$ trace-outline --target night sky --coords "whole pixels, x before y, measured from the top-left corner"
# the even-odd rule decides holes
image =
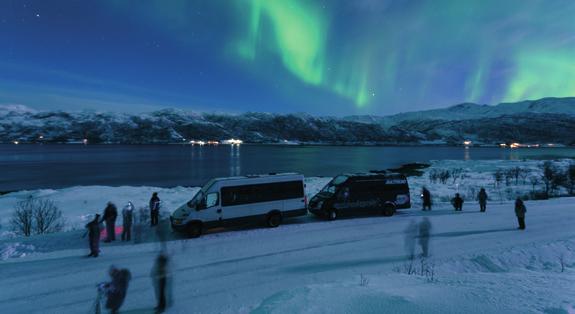
[[[286,0],[209,0],[205,1],[159,0],[46,1],[0,0],[0,104],[23,104],[39,109],[145,111],[166,107],[177,107],[199,111],[238,113],[248,111],[281,112],[305,112],[322,115],[385,114],[442,107],[463,102],[472,102],[492,104],[553,96],[575,96],[575,0],[340,0],[322,1]]]

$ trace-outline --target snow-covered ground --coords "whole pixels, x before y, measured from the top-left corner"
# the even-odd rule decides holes
[[[310,216],[294,219],[275,229],[262,228],[212,231],[198,239],[182,239],[173,235],[167,246],[172,258],[174,304],[170,313],[575,313],[575,198],[560,198],[543,201],[527,201],[527,231],[517,231],[512,200],[515,192],[500,194],[493,185],[492,172],[494,168],[520,165],[537,171],[538,161],[496,162],[440,162],[433,163],[433,168],[450,167],[465,167],[466,176],[452,184],[430,184],[426,175],[410,179],[413,200],[417,201],[421,185],[430,187],[437,203],[432,212],[420,212],[417,205],[390,218],[375,217],[325,221]],[[71,230],[66,232],[29,238],[5,237],[0,241],[3,257],[10,257],[0,262],[0,302],[3,313],[87,313],[95,296],[95,283],[107,280],[106,271],[111,264],[130,269],[133,276],[122,313],[150,313],[155,301],[149,273],[159,247],[152,234],[141,244],[103,244],[101,257],[85,258],[87,240],[82,238],[83,230]],[[179,205],[194,195],[194,188],[161,189],[146,187],[75,187],[70,189],[17,192],[0,197],[0,216],[8,217],[14,203],[32,193],[47,195],[57,202],[71,225],[81,226],[89,214],[100,211],[108,199],[121,204],[131,199],[137,207],[145,205],[152,191],[158,191],[164,202],[164,208]],[[404,246],[404,231],[411,221],[420,222],[425,216],[432,222],[431,257],[425,261],[434,269],[434,280],[418,275],[409,275],[400,271],[408,262]],[[463,193],[484,185],[492,197],[486,213],[480,213],[476,202],[469,198],[462,212],[454,212],[446,200],[457,190]],[[327,182],[330,178],[307,178],[306,193],[311,196]],[[532,190],[528,183],[509,186],[521,193]]]
[[[430,212],[408,210],[391,218],[379,217],[349,219],[332,222],[308,219],[303,223],[293,223],[274,229],[263,228],[230,232],[213,232],[198,239],[169,241],[168,246],[173,262],[173,287],[174,304],[170,313],[502,313],[567,313],[575,311],[575,218],[574,197],[527,202],[527,231],[517,231],[512,202],[490,205],[486,213],[479,213],[476,208],[467,208],[460,214],[443,205]],[[74,242],[69,248],[59,248],[51,252],[0,262],[0,302],[4,313],[86,313],[93,302],[96,283],[106,280],[106,271],[110,264],[129,268],[133,276],[122,313],[145,313],[154,306],[154,296],[149,273],[158,250],[158,243],[103,245],[100,258],[85,258],[86,248],[81,246],[81,231],[72,231],[37,239],[33,241]],[[400,273],[393,270],[408,262],[403,247],[403,231],[411,220],[419,221],[423,217],[428,217],[432,223],[431,254],[429,261],[435,265],[435,281],[429,282],[425,277]],[[564,259],[565,269],[561,272],[560,257]]]

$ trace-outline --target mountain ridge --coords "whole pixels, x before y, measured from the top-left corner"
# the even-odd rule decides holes
[[[392,145],[433,143],[459,145],[465,140],[471,140],[475,143],[493,145],[505,142],[555,143],[567,145],[575,145],[575,97],[563,98],[545,98],[538,100],[513,103],[504,103],[494,106],[464,103],[444,108],[386,116],[350,116],[341,118],[325,116],[318,117],[303,113],[289,114],[278,114],[251,112],[240,114],[201,113],[170,108],[139,114],[116,113],[85,110],[77,112],[56,111],[38,111],[19,105],[0,106],[0,142],[9,143],[17,141],[22,143],[51,142],[58,143],[81,142],[85,139],[92,143],[146,144],[151,143],[182,143],[192,140],[218,140],[237,138],[254,143],[292,143],[362,145]]]

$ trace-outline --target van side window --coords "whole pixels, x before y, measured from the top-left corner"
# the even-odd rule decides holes
[[[230,206],[254,203],[265,202],[297,198],[303,198],[304,194],[303,181],[290,181],[288,182],[281,182],[265,184],[258,184],[229,187],[224,187],[221,189],[222,195],[222,206]]]
[[[210,193],[206,195],[206,208],[209,208],[218,205],[219,197],[218,193]]]

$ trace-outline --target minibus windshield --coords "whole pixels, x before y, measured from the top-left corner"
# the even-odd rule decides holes
[[[341,175],[340,175],[331,180],[321,191],[323,193],[335,194],[337,186],[345,182],[348,178],[347,176]]]
[[[193,207],[197,205],[201,202],[203,198],[206,194],[211,188],[215,181],[216,180],[212,179],[206,183],[196,194],[188,204],[189,207]]]

